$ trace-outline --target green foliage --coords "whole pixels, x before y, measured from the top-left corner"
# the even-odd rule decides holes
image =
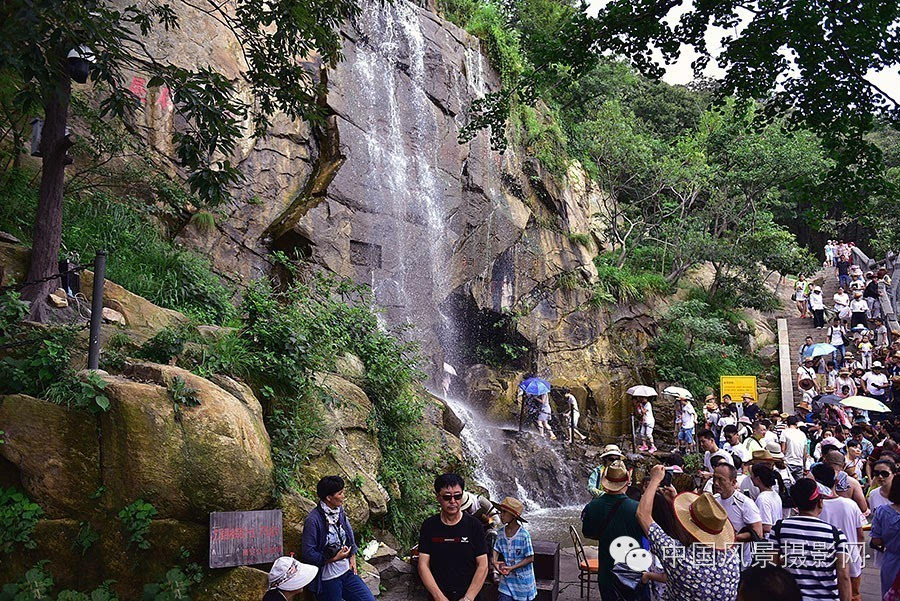
[[[374,422],[384,465],[379,479],[385,486],[394,483],[401,488],[402,498],[391,502],[387,525],[409,542],[415,535],[414,529],[427,512],[428,480],[434,475],[420,468],[425,454],[419,430],[422,418],[423,404],[417,347],[402,341],[398,333],[385,332],[380,326],[369,288],[324,275],[296,276],[291,284],[280,289],[261,279],[245,289],[235,329],[204,339],[188,328],[162,331],[139,350],[138,355],[165,362],[175,359],[178,365],[204,375],[220,373],[243,377],[258,395],[264,407],[266,427],[271,437],[277,492],[304,490],[296,476],[309,458],[310,450],[320,444],[323,433],[320,408],[331,399],[330,392],[317,383],[316,374],[334,368],[335,359],[347,351],[365,359],[366,371],[360,384],[375,406]]]
[[[593,293],[590,303],[597,307],[616,302],[631,302],[642,299],[651,295],[662,295],[671,292],[672,287],[663,276],[656,273],[635,268],[627,264],[621,267],[616,266],[614,258],[611,254],[605,253],[595,257],[594,262],[598,272],[598,282],[593,289]]]
[[[50,560],[41,560],[28,570],[20,581],[4,585],[0,591],[0,601],[49,601],[51,598],[50,594],[54,584],[52,576],[44,568]]]
[[[75,538],[74,545],[80,551],[83,557],[91,547],[100,540],[100,535],[92,528],[89,522],[81,521],[79,524],[79,528]]]
[[[183,326],[166,327],[148,340],[137,350],[136,356],[156,363],[167,364],[182,353],[191,331]]]
[[[439,7],[446,18],[482,40],[494,67],[499,71],[502,85],[506,88],[511,88],[516,86],[525,66],[517,32],[507,25],[502,6],[490,0],[439,0]]]
[[[161,306],[181,311],[205,323],[224,323],[235,314],[231,301],[232,293],[213,272],[209,260],[192,251],[181,248],[166,238],[155,223],[148,207],[131,197],[112,197],[100,192],[80,197],[71,195],[66,198],[63,219],[63,254],[80,262],[90,260],[98,249],[108,250],[107,278]],[[37,206],[37,190],[32,181],[32,174],[24,170],[11,170],[0,176],[0,229],[12,233],[27,243],[32,235],[34,212]]]
[[[133,545],[139,549],[145,550],[151,547],[150,541],[146,539],[152,520],[158,512],[152,504],[146,502],[141,499],[137,499],[136,501],[120,510],[118,514],[118,518],[122,524],[123,529],[128,536],[128,542],[129,546]]]
[[[169,394],[176,406],[180,406],[192,407],[201,405],[198,396],[198,391],[188,386],[185,380],[180,376],[176,376],[167,388]]]
[[[91,413],[96,413],[108,411],[110,407],[110,400],[103,392],[107,386],[107,382],[103,380],[101,376],[92,371],[78,377],[77,380],[69,379],[61,381],[52,385],[48,393],[49,399],[61,404],[66,404],[71,408],[85,410]]]
[[[216,216],[208,211],[199,211],[192,215],[189,222],[196,227],[200,231],[206,233],[214,231],[217,225]]]
[[[582,280],[581,276],[577,272],[571,271],[567,271],[558,275],[556,279],[556,286],[560,289],[566,291],[574,290],[580,287]]]
[[[167,385],[168,395],[172,398],[176,421],[181,421],[183,407],[195,407],[201,404],[198,395],[198,391],[188,386],[185,380],[181,376],[177,376]]]
[[[18,294],[8,293],[0,302],[0,338],[0,343],[13,345],[0,360],[0,394],[24,394],[46,399],[69,408],[96,413],[108,410],[110,402],[103,392],[107,385],[98,374],[92,372],[80,376],[72,365],[72,354],[76,344],[77,328],[65,326],[52,326],[36,329],[26,328],[22,322],[13,322],[20,317]]]
[[[54,585],[53,576],[44,569],[49,560],[41,560],[26,572],[20,581],[4,585],[0,591],[0,601],[48,601],[52,599],[51,592]],[[103,583],[96,589],[89,594],[71,590],[64,590],[59,592],[56,597],[56,601],[118,601],[118,596],[110,589],[114,581],[108,580]]]
[[[14,488],[0,488],[0,554],[8,554],[13,552],[18,544],[29,550],[36,548],[36,542],[31,538],[37,522],[43,515],[43,510],[29,499],[26,495]]]
[[[761,372],[760,362],[743,350],[730,314],[722,309],[717,309],[701,299],[691,299],[672,306],[664,317],[663,323],[653,343],[653,351],[658,375],[661,380],[679,383],[692,392],[696,398],[702,398],[708,389],[717,389],[720,375],[755,375]]]
[[[190,588],[202,580],[202,571],[197,563],[191,563],[184,567],[176,566],[168,570],[161,581],[145,585],[141,601],[182,601],[190,598]]]
[[[686,473],[697,473],[703,465],[703,457],[698,453],[687,453],[683,458],[683,468]]]
[[[591,238],[589,234],[583,233],[576,233],[570,232],[566,234],[566,236],[570,242],[586,247],[590,247],[591,243]]]

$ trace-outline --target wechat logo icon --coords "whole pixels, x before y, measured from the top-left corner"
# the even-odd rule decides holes
[[[609,547],[610,554],[615,563],[623,563],[630,569],[639,572],[643,572],[648,570],[652,563],[652,556],[647,550],[643,549],[635,539],[627,536],[620,536],[613,540]]]

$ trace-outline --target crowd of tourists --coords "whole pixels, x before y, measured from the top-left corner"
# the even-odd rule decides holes
[[[715,432],[708,422],[696,437],[702,453],[702,466],[697,474],[685,474],[683,456],[677,452],[664,457],[639,484],[633,481],[633,465],[616,445],[607,445],[587,485],[594,498],[582,514],[584,536],[599,540],[599,584],[602,601],[644,598],[623,596],[621,567],[615,556],[615,545],[624,537],[652,553],[652,563],[640,574],[652,600],[684,600],[785,599],[859,601],[863,563],[873,561],[881,570],[880,588],[885,600],[894,600],[900,589],[900,478],[894,478],[900,464],[900,420],[887,419],[874,424],[855,424],[849,430],[818,415],[764,415],[757,411],[751,420],[747,415]],[[868,549],[863,531],[871,529]]]
[[[583,536],[598,542],[596,581],[602,601],[861,601],[861,578],[867,561],[879,566],[882,601],[900,601],[900,461],[900,420],[893,411],[878,411],[900,400],[900,341],[885,326],[879,301],[879,283],[891,283],[884,271],[863,273],[853,262],[852,243],[829,241],[825,248],[826,266],[832,267],[839,286],[830,307],[819,286],[800,278],[793,292],[799,314],[824,331],[821,341],[809,336],[800,349],[796,384],[803,397],[792,414],[762,410],[751,393],[740,398],[707,396],[700,415],[687,391],[675,394],[676,446],[672,453],[658,453],[653,434],[655,422],[651,397],[633,394],[640,454],[626,456],[617,445],[606,445],[586,485],[592,498],[581,513]],[[463,477],[445,473],[433,482],[439,512],[422,523],[416,554],[416,569],[427,598],[433,601],[481,601],[485,582],[496,584],[500,601],[533,601],[537,596],[533,547],[522,502],[510,496],[497,503],[466,489]],[[306,586],[319,601],[374,601],[357,572],[355,537],[343,509],[344,481],[329,475],[317,484],[318,504],[305,521],[302,545],[303,562],[282,556],[272,565],[265,601],[290,601]],[[550,426],[549,382],[530,377],[519,386],[520,421],[533,422],[540,435],[555,438]],[[570,439],[585,437],[578,429],[578,403],[569,390],[563,390],[568,408],[563,424]],[[848,406],[850,398],[862,396],[880,402],[869,409]],[[700,469],[685,471],[688,455],[697,452]],[[645,470],[650,452],[660,463]]]

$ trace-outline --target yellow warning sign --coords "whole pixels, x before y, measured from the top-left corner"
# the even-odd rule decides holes
[[[757,380],[757,376],[720,376],[720,399],[727,394],[736,402],[741,402],[742,395],[749,394],[753,399],[758,401]]]

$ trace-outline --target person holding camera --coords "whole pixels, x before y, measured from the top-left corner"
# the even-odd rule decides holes
[[[317,483],[317,495],[321,502],[311,511],[304,523],[301,549],[304,560],[321,569],[308,587],[319,601],[374,601],[374,597],[357,573],[355,556],[358,549],[353,532],[343,508],[345,483],[340,476],[325,476]]]

